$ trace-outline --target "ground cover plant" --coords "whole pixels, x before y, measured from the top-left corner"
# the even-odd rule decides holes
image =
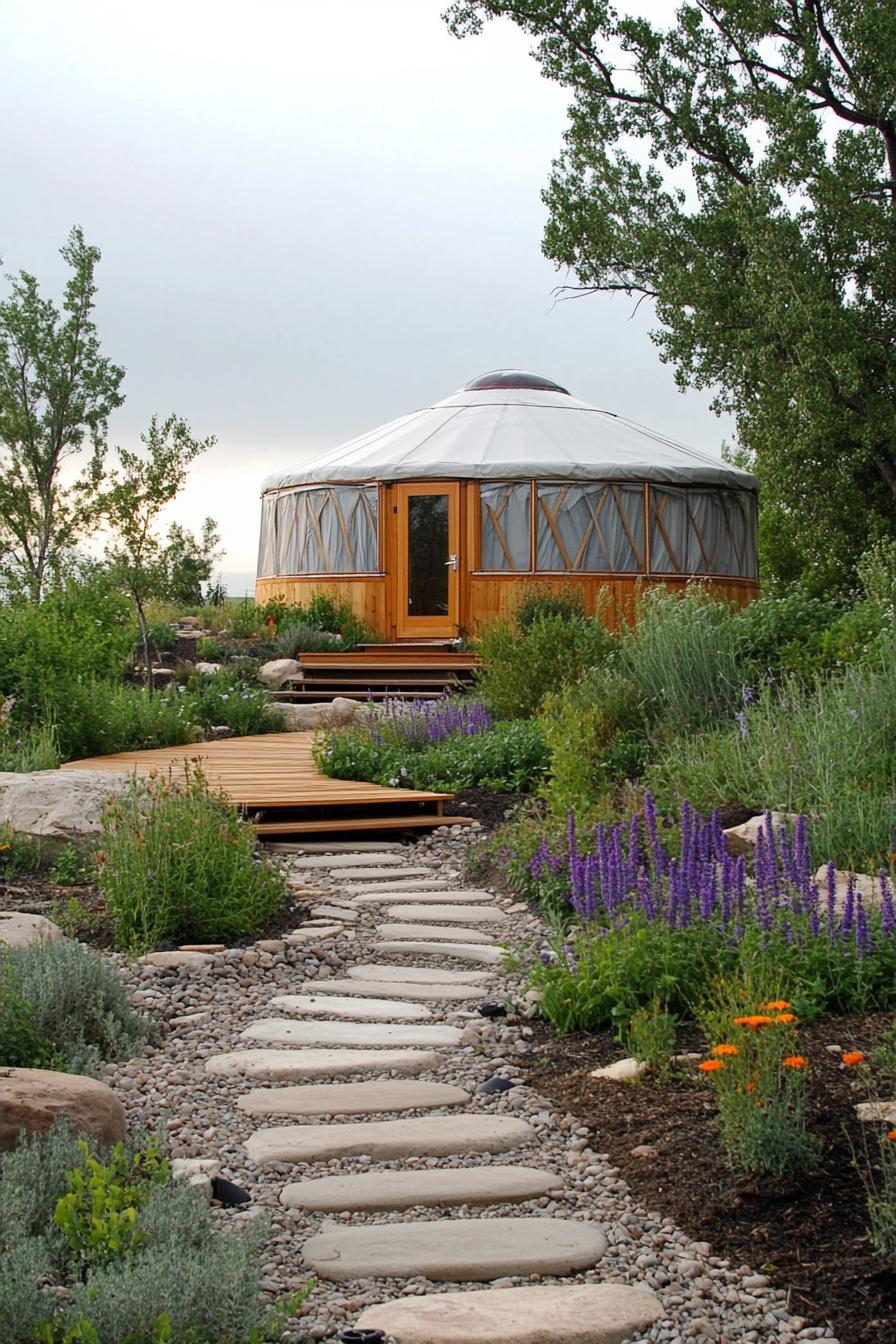
[[[225,940],[257,934],[285,900],[286,886],[282,871],[261,856],[251,822],[243,818],[222,794],[209,790],[199,767],[188,767],[181,781],[159,776],[133,781],[127,792],[111,802],[103,817],[103,846],[98,855],[98,882],[113,922],[116,945],[130,952],[144,952],[161,941],[179,942]]]
[[[398,787],[452,790],[484,786],[494,790],[530,791],[542,777],[547,757],[545,742],[538,724],[533,721],[496,722],[481,700],[467,699],[458,701],[394,700],[368,709],[363,716],[348,725],[323,729],[314,743],[314,758],[322,772],[336,778],[362,779]]]
[[[271,1314],[262,1307],[260,1252],[269,1227],[263,1217],[239,1229],[218,1229],[204,1196],[173,1177],[160,1140],[141,1133],[108,1150],[76,1137],[62,1124],[45,1136],[34,1136],[0,1159],[0,1337],[9,1344],[177,1344],[258,1344],[281,1337],[285,1317],[298,1308],[311,1286]]]

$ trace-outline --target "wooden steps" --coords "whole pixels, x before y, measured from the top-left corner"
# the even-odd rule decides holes
[[[426,829],[444,825],[469,825],[472,819],[468,816],[399,815],[392,817],[364,817],[354,818],[342,816],[327,819],[256,823],[255,829],[258,836],[277,835],[293,835],[341,832]]]
[[[303,674],[288,689],[277,693],[279,699],[298,701],[327,701],[337,696],[355,699],[383,700],[389,698],[434,698],[462,690],[470,684],[479,662],[475,655],[436,647],[391,645],[378,647],[368,646],[358,652],[341,654],[318,653],[299,655]]]

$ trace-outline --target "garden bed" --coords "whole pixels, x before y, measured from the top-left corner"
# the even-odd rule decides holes
[[[114,946],[112,923],[101,892],[92,884],[69,886],[54,883],[48,875],[38,873],[18,876],[8,882],[0,881],[0,911],[22,911],[39,914],[60,924],[65,934],[99,950],[112,950]],[[260,939],[277,938],[299,926],[303,920],[302,907],[308,900],[287,899],[256,933],[236,939],[219,937],[212,928],[196,942],[221,942],[228,946],[242,946]]]
[[[712,1089],[694,1074],[679,1073],[665,1083],[648,1076],[634,1084],[591,1078],[590,1071],[619,1058],[620,1049],[611,1032],[577,1033],[557,1038],[546,1024],[536,1024],[528,1083],[558,1107],[594,1128],[593,1147],[608,1154],[630,1186],[637,1202],[674,1219],[695,1239],[708,1241],[717,1255],[752,1265],[789,1294],[789,1309],[815,1323],[826,1322],[841,1344],[879,1344],[896,1339],[896,1260],[875,1255],[868,1239],[865,1192],[853,1158],[873,1136],[857,1119],[852,1106],[864,1097],[855,1075],[844,1069],[831,1045],[871,1052],[893,1021],[889,1014],[823,1018],[801,1029],[801,1047],[810,1061],[811,1129],[824,1143],[818,1167],[789,1178],[756,1177],[729,1170],[719,1141]],[[704,1048],[696,1027],[678,1033],[681,1051]],[[638,1157],[632,1150],[645,1146],[655,1151]]]

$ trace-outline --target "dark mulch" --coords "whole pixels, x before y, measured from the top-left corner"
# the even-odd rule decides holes
[[[493,831],[505,823],[521,803],[525,800],[525,796],[517,793],[496,791],[483,787],[455,791],[453,803],[446,805],[453,813],[466,813],[480,822],[486,831]]]
[[[716,1254],[764,1273],[788,1294],[791,1311],[829,1329],[844,1344],[892,1344],[896,1339],[896,1259],[874,1256],[866,1234],[865,1192],[853,1159],[868,1138],[852,1107],[865,1097],[855,1074],[842,1066],[828,1045],[872,1051],[893,1020],[886,1014],[822,1019],[801,1030],[801,1051],[811,1059],[812,1130],[824,1143],[818,1167],[791,1178],[763,1178],[734,1173],[725,1168],[710,1087],[700,1076],[682,1074],[662,1083],[648,1076],[634,1084],[592,1079],[588,1071],[620,1057],[622,1051],[609,1033],[578,1033],[558,1039],[545,1024],[538,1024],[528,1082],[557,1106],[593,1128],[592,1147],[610,1155],[642,1205],[674,1218],[694,1239],[711,1242]],[[679,1035],[681,1051],[704,1048],[694,1028]],[[657,1150],[650,1158],[631,1156],[640,1144]]]
[[[60,924],[66,934],[98,949],[112,949],[114,945],[112,922],[106,909],[102,893],[93,885],[62,886],[52,882],[46,874],[40,872],[0,881],[0,910],[13,910],[40,914]],[[308,903],[288,896],[284,903],[256,934],[234,940],[219,936],[214,929],[206,930],[189,941],[204,942],[219,942],[235,946],[244,946],[255,939],[276,938],[298,927],[306,916]]]

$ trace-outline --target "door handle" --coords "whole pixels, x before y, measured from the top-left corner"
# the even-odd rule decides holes
[[[453,570],[457,571],[457,552],[451,554],[449,558],[445,563],[447,568],[449,565]]]

